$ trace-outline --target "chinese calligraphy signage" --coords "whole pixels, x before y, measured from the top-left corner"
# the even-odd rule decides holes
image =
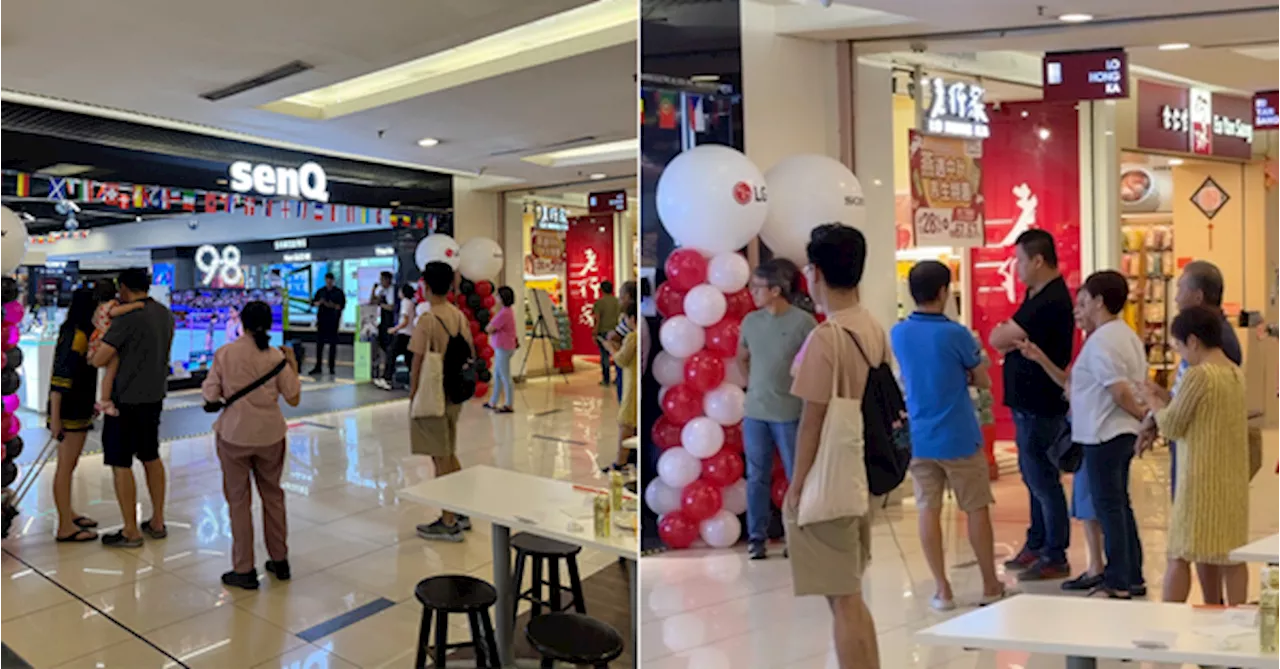
[[[941,78],[933,78],[930,82],[932,97],[924,124],[929,134],[978,139],[984,139],[990,136],[990,123],[985,104],[985,90],[977,84],[966,82],[948,82]]]
[[[567,280],[566,301],[574,354],[583,355],[598,354],[598,348],[594,341],[595,320],[593,314],[593,305],[602,296],[601,283],[614,279],[614,232],[613,215],[590,215],[568,218],[569,225],[565,238],[567,262]]]
[[[1127,98],[1128,92],[1127,53],[1122,49],[1049,53],[1043,57],[1043,100],[1048,101],[1070,101]]]
[[[1252,156],[1255,109],[1253,100],[1230,95],[1216,94],[1204,89],[1183,87],[1144,80],[1138,82],[1138,102],[1137,141],[1139,148],[1178,152],[1209,156],[1247,159]]]
[[[977,140],[925,135],[912,130],[910,134],[910,166],[913,227],[915,246],[968,247],[982,246],[985,242],[984,209],[982,189],[982,142]]]

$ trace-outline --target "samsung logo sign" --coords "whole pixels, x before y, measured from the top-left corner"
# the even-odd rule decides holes
[[[229,171],[231,189],[238,193],[254,193],[265,196],[276,196],[297,198],[320,202],[328,202],[330,197],[327,187],[327,177],[322,167],[314,162],[307,162],[296,168],[277,167],[265,164],[253,164],[246,161],[238,161],[231,164]]]

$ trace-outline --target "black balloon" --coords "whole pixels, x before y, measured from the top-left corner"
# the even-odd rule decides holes
[[[7,370],[16,370],[21,367],[23,359],[23,355],[19,347],[15,347],[5,352],[4,369]]]
[[[0,394],[5,395],[10,395],[15,393],[18,389],[20,385],[20,378],[16,371],[10,369],[6,369],[0,373]]]
[[[4,277],[0,289],[0,301],[5,303],[16,300],[18,296],[18,291],[16,283],[13,278]]]
[[[475,359],[475,364],[478,370],[485,371],[489,370],[489,365],[488,361],[483,358],[477,357]]]
[[[474,311],[474,316],[478,323],[483,327],[487,326],[491,316],[490,311],[485,308],[479,308]]]
[[[459,291],[464,295],[470,296],[475,293],[475,284],[471,280],[463,279],[459,284]]]
[[[482,309],[483,299],[482,297],[475,293],[467,294],[466,301],[467,306],[474,311]]]
[[[24,445],[23,439],[19,436],[15,436],[4,444],[6,459],[12,460],[15,459],[21,455]]]
[[[478,372],[477,377],[480,382],[489,382],[492,377],[491,373],[486,369],[480,369]]]
[[[10,486],[17,477],[18,473],[17,465],[11,459],[5,459],[1,466],[3,475],[0,484],[6,487]]]

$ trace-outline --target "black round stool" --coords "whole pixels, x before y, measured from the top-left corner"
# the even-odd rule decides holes
[[[530,644],[542,657],[541,669],[552,669],[557,661],[569,663],[575,666],[587,665],[597,669],[603,669],[622,654],[624,646],[622,637],[614,628],[603,622],[578,613],[563,612],[548,614],[532,618],[526,628],[526,636]]]
[[[520,533],[511,538],[511,544],[516,550],[515,565],[513,579],[513,589],[517,594],[517,611],[519,599],[532,603],[531,618],[536,618],[542,613],[544,607],[550,612],[560,612],[572,609],[582,614],[586,614],[585,601],[576,558],[582,547],[527,533]],[[566,561],[569,578],[570,602],[563,602],[560,567],[560,560]],[[521,591],[526,561],[532,561],[531,586],[527,591]],[[549,586],[549,594],[544,598],[543,585]]]
[[[477,667],[502,669],[489,609],[497,602],[497,593],[493,586],[482,580],[464,575],[447,575],[428,578],[419,582],[415,588],[415,597],[424,605],[415,664],[416,669],[425,669],[433,612],[435,617],[434,667],[445,667],[447,650],[469,647],[474,649]],[[473,641],[465,643],[449,644],[447,639],[448,627],[447,617],[451,613],[467,614]]]

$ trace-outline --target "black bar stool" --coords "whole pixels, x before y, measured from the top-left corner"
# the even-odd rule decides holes
[[[586,665],[598,669],[604,669],[623,652],[623,639],[616,630],[604,622],[577,613],[564,612],[548,614],[532,618],[526,628],[526,636],[530,644],[542,657],[541,669],[554,669],[556,661],[568,663],[575,666]]]
[[[497,602],[497,593],[493,586],[482,580],[464,575],[448,575],[428,578],[419,582],[415,588],[415,597],[424,605],[415,664],[416,669],[425,669],[433,612],[435,616],[434,667],[445,667],[447,652],[452,649],[470,647],[474,649],[477,667],[501,669],[501,663],[489,610]],[[471,630],[472,642],[449,644],[447,639],[448,625],[447,617],[451,613],[463,613],[467,615]]]
[[[539,617],[545,606],[549,612],[560,612],[572,609],[582,614],[586,614],[585,601],[576,558],[582,547],[527,533],[519,533],[512,537],[510,542],[517,552],[513,578],[513,589],[517,594],[517,608],[520,599],[532,603],[531,618]],[[561,559],[567,563],[571,601],[563,603],[560,567]],[[531,587],[526,591],[521,590],[527,560],[532,560]],[[549,594],[544,598],[543,585],[549,586]]]

